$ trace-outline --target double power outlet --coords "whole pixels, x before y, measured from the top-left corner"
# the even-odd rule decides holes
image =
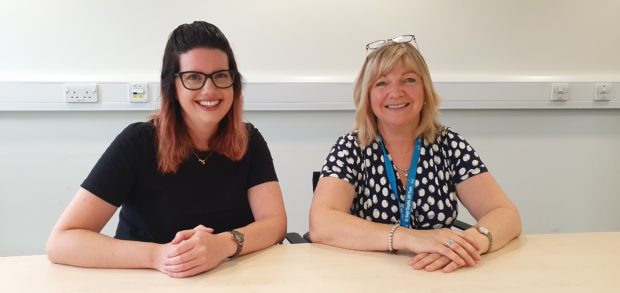
[[[98,103],[98,93],[97,84],[65,84],[64,89],[64,96],[65,102],[70,103]]]

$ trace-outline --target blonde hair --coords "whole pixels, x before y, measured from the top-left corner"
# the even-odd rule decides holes
[[[424,139],[430,142],[434,142],[442,127],[438,119],[438,109],[440,101],[440,97],[435,92],[427,65],[423,58],[417,49],[409,43],[395,43],[391,42],[371,52],[367,57],[356,80],[354,88],[354,101],[356,108],[355,123],[355,127],[358,131],[358,143],[363,146],[368,145],[376,139],[378,129],[377,122],[377,118],[373,112],[370,103],[370,88],[379,77],[388,73],[399,61],[403,61],[404,65],[418,75],[422,82],[424,90],[424,103],[420,113],[420,120],[415,135],[424,137]]]

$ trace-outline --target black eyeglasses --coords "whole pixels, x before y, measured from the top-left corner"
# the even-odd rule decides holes
[[[206,74],[201,72],[193,71],[177,72],[175,76],[179,77],[184,87],[189,90],[198,90],[203,88],[209,78],[211,79],[214,86],[218,88],[223,89],[228,88],[232,86],[235,80],[236,75],[236,71],[232,70],[219,70],[221,71],[216,71],[210,74]]]
[[[402,35],[390,39],[384,40],[378,40],[367,44],[366,46],[366,50],[373,50],[377,49],[386,44],[390,42],[399,43],[409,43],[413,41],[415,45],[419,52],[419,47],[416,41],[416,39],[414,35]]]

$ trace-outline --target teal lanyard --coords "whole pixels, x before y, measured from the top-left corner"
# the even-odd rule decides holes
[[[396,177],[392,162],[392,161],[387,154],[380,132],[378,135],[381,145],[383,153],[384,163],[389,183],[399,205],[400,217],[400,226],[410,228],[411,224],[411,217],[415,186],[415,181],[417,173],[417,165],[419,158],[421,146],[421,139],[417,138],[415,143],[414,152],[411,159],[409,172],[408,173],[408,179],[406,189],[406,193],[404,205],[400,203],[400,199],[396,182]]]

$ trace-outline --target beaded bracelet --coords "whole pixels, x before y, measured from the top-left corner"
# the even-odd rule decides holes
[[[394,224],[389,232],[388,237],[388,248],[389,252],[393,253],[397,253],[398,251],[393,248],[393,237],[396,230],[396,229],[401,226],[398,223]]]

